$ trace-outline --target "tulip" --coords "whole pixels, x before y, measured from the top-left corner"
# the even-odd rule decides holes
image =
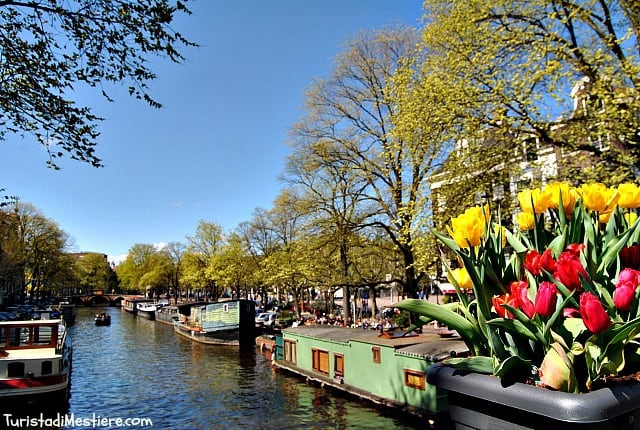
[[[616,282],[616,286],[613,298],[614,304],[619,310],[628,311],[631,307],[635,298],[635,294],[638,284],[640,284],[640,271],[628,268],[621,271]]]
[[[524,190],[518,193],[518,198],[522,211],[537,214],[543,213],[551,207],[552,201],[551,194],[547,191],[536,188],[532,190]]]
[[[608,329],[611,323],[608,315],[599,299],[592,292],[584,292],[580,297],[580,313],[584,324],[587,329],[594,334],[596,334]]]
[[[554,283],[544,281],[539,285],[535,300],[535,313],[544,317],[548,317],[552,315],[555,310],[557,299],[557,289]]]
[[[600,213],[612,211],[615,207],[619,198],[617,190],[606,187],[603,183],[591,183],[589,184],[585,184],[580,187],[579,192],[582,198],[584,204],[587,209]]]
[[[520,212],[516,214],[516,221],[519,227],[522,231],[532,230],[535,225],[535,218],[533,214],[529,212]]]
[[[618,192],[620,195],[618,202],[618,206],[622,208],[629,209],[640,208],[640,188],[636,184],[630,183],[626,183],[618,185]]]
[[[550,208],[558,208],[560,204],[560,196],[562,199],[562,203],[565,214],[569,216],[573,214],[575,204],[579,196],[576,190],[566,183],[561,183],[557,182],[546,185],[545,189],[549,192],[551,203]]]
[[[620,252],[620,256],[622,267],[628,268],[632,268],[636,269],[640,268],[640,245],[624,246]]]
[[[555,271],[556,265],[551,253],[551,249],[546,249],[541,256],[536,250],[529,251],[525,257],[525,269],[529,271],[532,275],[537,276],[541,274],[543,270],[552,273]]]
[[[481,240],[485,235],[485,228],[489,218],[488,207],[482,208],[478,206],[467,209],[463,214],[456,217],[451,220],[451,227],[447,226],[448,231],[451,236],[461,248],[466,248],[476,246],[480,244]]]
[[[562,253],[556,263],[556,270],[553,276],[565,285],[567,289],[571,291],[576,290],[580,291],[582,289],[580,276],[587,278],[588,276],[579,258],[573,252],[568,250]]]
[[[473,284],[466,268],[463,267],[461,268],[452,269],[450,274],[446,274],[450,282],[455,282],[461,290],[468,290],[473,288]]]
[[[631,227],[635,222],[637,220],[638,216],[635,212],[626,212],[622,215],[625,220],[627,224],[627,227]]]
[[[640,271],[629,268],[625,268],[620,272],[616,281],[616,288],[623,286],[630,286],[634,288],[640,283]]]
[[[615,289],[613,297],[613,301],[616,308],[620,310],[627,311],[630,309],[635,297],[635,288],[625,284]]]
[[[509,305],[513,307],[517,307],[517,299],[510,294],[507,293],[500,296],[494,296],[492,299],[493,306],[495,310],[499,317],[504,318],[512,318],[513,316],[512,314],[507,312],[505,308],[501,304],[505,304]]]
[[[528,286],[527,282],[523,281],[515,281],[510,284],[511,291],[511,295],[515,298],[516,307],[522,310],[529,318],[533,317],[535,311],[535,307],[533,302],[529,299],[528,294]]]

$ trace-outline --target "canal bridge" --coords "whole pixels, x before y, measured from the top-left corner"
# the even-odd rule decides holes
[[[64,298],[77,306],[120,306],[122,301],[128,296],[124,294],[110,294],[99,292],[93,292],[95,293],[80,294],[68,296]]]

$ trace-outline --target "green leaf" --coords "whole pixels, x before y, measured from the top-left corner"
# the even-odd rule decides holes
[[[483,356],[472,356],[474,357],[458,358],[452,358],[445,361],[444,364],[453,367],[457,369],[481,373],[488,374],[493,374],[494,370],[494,361],[491,357]]]
[[[473,325],[471,322],[457,313],[437,304],[417,299],[408,299],[394,305],[394,307],[421,315],[438,321],[446,325],[451,329],[456,330],[473,353],[477,354],[486,348],[486,341],[482,336],[478,327]]]
[[[494,371],[495,375],[503,379],[522,379],[518,376],[527,376],[529,375],[533,364],[531,360],[522,358],[519,356],[511,356],[500,363]]]

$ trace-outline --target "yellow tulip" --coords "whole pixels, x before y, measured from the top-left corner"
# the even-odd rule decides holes
[[[558,208],[560,204],[560,195],[562,198],[562,202],[565,214],[569,216],[573,214],[575,204],[579,196],[576,190],[567,183],[555,182],[547,185],[544,189],[548,191],[551,202],[550,207],[553,208]]]
[[[630,226],[637,220],[638,216],[635,212],[625,212],[623,216],[627,223],[627,226],[631,227]]]
[[[619,207],[627,209],[632,209],[640,207],[640,188],[636,184],[630,183],[626,183],[618,185],[618,192],[620,195],[618,202]]]
[[[476,206],[466,210],[464,213],[456,217],[451,220],[451,227],[447,226],[448,231],[451,236],[461,248],[473,247],[480,244],[481,239],[485,237],[485,227],[488,220],[488,207],[482,208]]]
[[[520,230],[524,231],[533,229],[535,224],[535,219],[533,213],[527,212],[520,212],[516,214],[516,220],[519,226]]]
[[[611,212],[616,205],[619,198],[619,193],[614,189],[607,187],[601,183],[591,183],[589,184],[585,184],[580,187],[579,192],[582,198],[584,204],[587,209],[600,213]]]
[[[526,212],[537,213],[543,213],[551,207],[552,201],[551,195],[549,191],[538,188],[531,190],[524,190],[518,193],[518,199],[522,210]]]
[[[447,274],[448,281],[452,283],[456,283],[460,289],[464,290],[473,288],[473,284],[469,275],[465,267],[461,267],[463,268],[452,269],[451,273]]]

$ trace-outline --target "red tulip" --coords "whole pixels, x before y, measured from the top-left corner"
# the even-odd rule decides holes
[[[529,251],[525,257],[524,263],[525,267],[532,275],[537,276],[542,273],[542,270],[552,273],[555,269],[555,262],[553,259],[550,249],[546,249],[541,256],[536,250]]]
[[[574,256],[574,257],[579,258],[581,251],[582,253],[585,249],[585,245],[582,243],[573,243],[575,244],[570,244],[566,247],[565,252],[567,252]]]
[[[553,276],[561,282],[571,291],[576,290],[581,291],[581,283],[580,276],[587,278],[587,274],[578,256],[571,251],[565,251],[560,256],[556,264],[556,270]]]
[[[557,289],[554,283],[544,281],[539,285],[535,300],[535,313],[544,317],[548,317],[552,315],[555,310],[557,299]]]
[[[623,247],[620,253],[621,262],[623,267],[628,268],[632,268],[636,269],[640,268],[640,245],[634,245],[627,247]]]
[[[637,287],[640,282],[640,271],[628,268],[621,271],[616,282],[616,287],[613,298],[614,303],[617,308],[621,310],[628,311],[633,303],[635,296],[635,292]]]
[[[616,281],[616,288],[623,286],[630,286],[634,288],[640,283],[640,271],[628,268],[625,268],[620,272]]]
[[[526,281],[515,281],[510,284],[511,294],[515,299],[516,307],[520,309],[530,318],[534,315],[535,311],[535,306],[531,301],[528,296],[528,285]]]
[[[605,330],[609,327],[611,323],[608,315],[599,299],[592,292],[583,292],[580,297],[580,313],[584,324],[587,329],[593,333],[596,334]]]
[[[632,304],[635,297],[635,288],[631,287],[627,285],[623,285],[616,288],[613,297],[613,301],[616,307],[617,308],[624,311],[628,311],[631,307]]]
[[[512,318],[513,316],[512,314],[507,312],[505,308],[500,305],[505,304],[509,305],[513,307],[517,307],[516,299],[512,295],[507,293],[500,296],[493,296],[492,301],[495,311],[499,317],[504,318]]]

